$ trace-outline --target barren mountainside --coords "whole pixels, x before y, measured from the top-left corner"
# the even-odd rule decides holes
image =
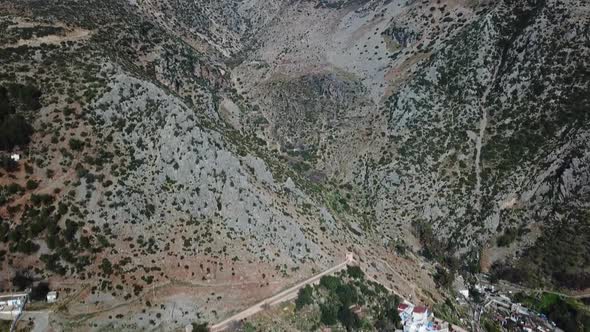
[[[64,0],[0,1],[0,289],[15,289],[13,276],[24,274],[35,280],[47,280],[68,298],[47,320],[55,330],[95,330],[176,329],[197,321],[213,323],[296,282],[344,261],[346,252],[354,252],[364,272],[405,297],[434,306],[454,299],[440,283],[440,269],[465,276],[481,272],[529,287],[580,293],[590,286],[590,4],[584,0],[207,0]]]

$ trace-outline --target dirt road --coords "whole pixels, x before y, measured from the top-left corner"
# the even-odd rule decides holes
[[[215,325],[211,326],[210,331],[213,332],[223,331],[230,327],[233,323],[238,322],[255,314],[261,311],[266,307],[275,305],[279,303],[291,300],[297,297],[299,289],[311,284],[317,283],[323,276],[331,274],[344,269],[350,263],[354,261],[352,254],[348,253],[345,261],[335,266],[301,282],[287,289],[248,308],[230,317]]]
[[[350,263],[354,262],[353,253],[347,253],[345,261],[329,269],[303,281],[289,288],[250,307],[226,319],[221,322],[210,327],[210,332],[218,332],[223,331],[229,328],[234,324],[264,310],[266,307],[273,306],[280,303],[291,300],[296,298],[300,289],[308,285],[317,283],[324,276],[334,273],[343,269]],[[458,326],[450,324],[454,331],[461,332],[467,332],[466,330]],[[382,284],[368,275],[366,275],[366,279]],[[394,290],[384,286],[389,292],[399,295]],[[439,323],[444,323],[440,319],[434,318]],[[402,298],[403,302],[407,302],[408,301]]]

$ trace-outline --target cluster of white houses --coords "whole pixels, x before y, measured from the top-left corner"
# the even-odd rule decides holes
[[[0,295],[0,320],[10,320],[13,322],[11,327],[11,331],[13,331],[19,319],[24,312],[25,306],[29,299],[30,288],[23,292]],[[51,291],[47,293],[46,299],[48,303],[52,303],[56,302],[57,298],[57,291]]]
[[[398,312],[403,325],[403,332],[448,332],[449,330],[447,326],[442,326],[435,322],[434,317],[427,307],[423,306],[415,306],[411,303],[405,302],[398,305]]]
[[[7,320],[14,320],[18,318],[24,309],[24,307],[28,299],[28,292],[24,292],[20,293],[16,293],[5,295],[0,295],[0,319]]]

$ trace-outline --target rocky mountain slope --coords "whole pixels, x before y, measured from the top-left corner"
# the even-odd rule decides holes
[[[588,105],[588,5],[578,1],[454,1],[420,2],[373,1],[343,4],[339,10],[301,2],[291,11],[304,13],[303,17],[288,14],[271,28],[260,49],[234,70],[238,87],[256,103],[269,122],[266,127],[252,126],[287,154],[300,156],[311,164],[307,175],[325,174],[327,180],[355,188],[360,194],[356,203],[369,214],[372,227],[380,230],[385,242],[407,241],[418,225],[429,224],[447,244],[437,251],[457,253],[478,261],[483,246],[482,269],[487,270],[491,263],[506,259],[510,262],[519,251],[534,246],[537,237],[569,224],[586,225],[588,179],[586,135],[587,119],[584,105]],[[522,273],[535,275],[533,283],[546,282],[556,273],[586,274],[588,251],[581,245],[582,256],[567,270],[541,262],[518,266]],[[582,243],[587,243],[587,233],[576,234]]]
[[[40,92],[38,107],[24,108],[11,92],[4,97],[9,108],[30,121],[34,132],[30,144],[2,149],[23,155],[18,168],[4,167],[0,179],[1,257],[3,273],[0,286],[7,289],[14,272],[27,270],[36,278],[47,278],[72,298],[51,321],[62,328],[120,328],[179,327],[195,321],[216,321],[233,311],[316,271],[341,262],[345,251],[354,251],[366,269],[401,293],[427,303],[438,302],[447,291],[434,288],[435,265],[472,272],[481,269],[510,280],[549,287],[588,288],[588,175],[589,33],[590,7],[582,0],[475,1],[412,0],[216,1],[29,0],[1,2],[0,87],[21,85]]]

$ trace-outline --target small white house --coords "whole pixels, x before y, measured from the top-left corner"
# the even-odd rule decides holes
[[[47,302],[50,303],[55,303],[57,299],[57,292],[55,291],[49,291],[47,295]]]
[[[412,314],[413,321],[417,323],[426,323],[427,320],[429,315],[428,310],[426,307],[422,306],[416,306],[413,311]]]
[[[17,162],[20,160],[20,155],[18,154],[11,154],[10,158],[14,161]]]
[[[467,299],[469,299],[469,290],[467,289],[461,289],[463,290],[459,290],[459,293],[464,297]]]

